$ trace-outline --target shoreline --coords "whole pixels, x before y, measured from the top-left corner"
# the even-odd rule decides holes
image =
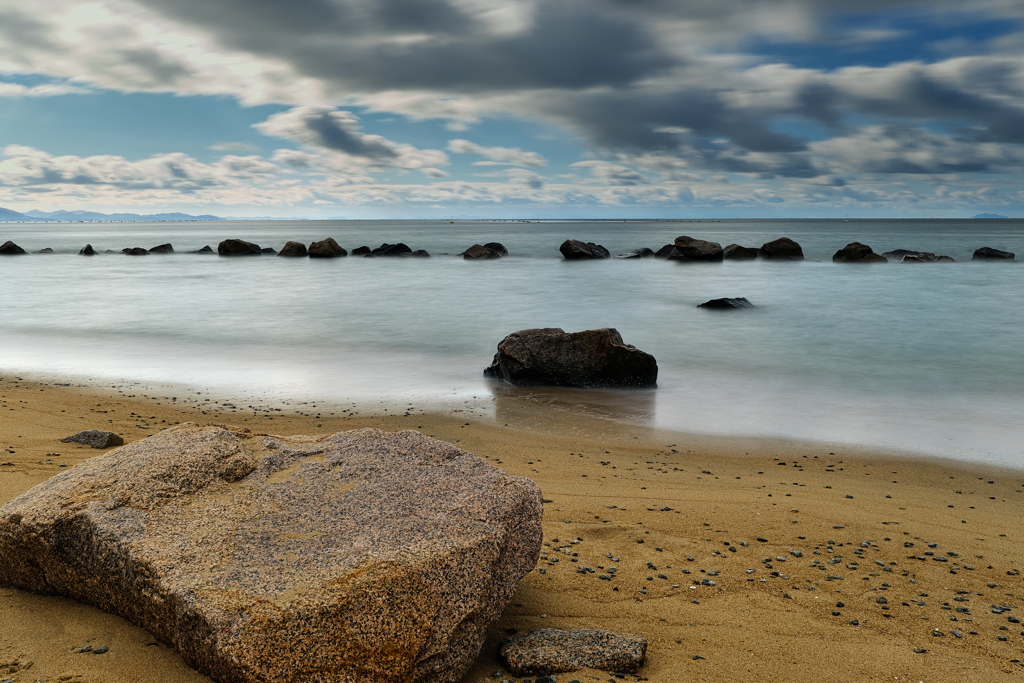
[[[649,638],[648,663],[639,674],[651,681],[783,679],[793,681],[847,680],[1016,681],[1024,669],[1024,628],[1006,617],[1021,617],[1019,576],[1024,560],[1024,473],[1004,468],[874,451],[836,444],[678,433],[608,420],[525,400],[507,400],[491,415],[471,406],[440,414],[408,410],[394,414],[330,414],[318,404],[263,411],[236,405],[141,394],[143,390],[88,388],[16,380],[8,373],[0,381],[0,504],[99,451],[57,441],[79,429],[110,429],[133,442],[178,421],[239,425],[257,433],[318,434],[357,428],[414,429],[453,443],[510,472],[536,480],[546,497],[543,556],[498,622],[464,683],[519,679],[498,675],[497,642],[511,629],[592,627],[639,633]],[[66,600],[0,588],[0,610],[13,616],[0,622],[0,665],[10,662],[8,678],[19,682],[75,675],[90,683],[123,680],[174,682],[206,680],[143,631],[118,618]],[[112,649],[102,657],[71,653],[69,647],[102,642]],[[608,673],[587,670],[559,676],[559,680],[608,680]],[[1016,607],[1008,613],[991,614],[990,604]],[[600,579],[612,565],[618,569],[613,579]]]

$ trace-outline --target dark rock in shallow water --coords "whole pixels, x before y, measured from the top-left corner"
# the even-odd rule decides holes
[[[484,260],[501,258],[502,254],[483,245],[475,244],[461,254],[464,260]]]
[[[133,248],[125,248],[121,250],[121,253],[128,255],[148,255],[149,251],[143,248],[139,247],[135,247]]]
[[[522,578],[536,564],[542,539],[540,491],[531,480],[506,474],[472,454],[413,431],[391,433],[368,429],[323,436],[261,437],[191,424],[174,427],[73,467],[0,507],[0,585],[79,600],[132,621],[175,649],[189,665],[221,682],[458,683],[477,656],[489,628],[500,616]]]
[[[96,430],[85,430],[61,439],[61,443],[79,443],[99,449],[103,449],[123,445],[124,441],[119,435],[108,431]]]
[[[735,259],[756,259],[759,254],[759,250],[755,248],[744,247],[737,244],[730,244],[723,249],[723,257],[728,260]]]
[[[587,243],[577,240],[566,240],[559,247],[560,252],[566,260],[593,260],[606,259],[610,257],[610,252],[604,247],[594,243]]]
[[[617,259],[635,259],[651,257],[655,257],[655,252],[647,247],[643,248],[637,249],[616,256]]]
[[[174,253],[174,249],[170,243],[166,243],[149,249],[149,253],[161,254],[165,254]]]
[[[998,260],[1011,261],[1015,260],[1015,253],[1004,251],[988,247],[983,247],[976,250],[972,256],[972,260]]]
[[[666,244],[655,252],[655,256],[659,258],[667,258],[672,252],[675,248],[675,244]]]
[[[186,252],[190,254],[213,254],[214,252],[212,248],[208,244],[200,249]]]
[[[590,668],[619,673],[635,673],[644,665],[647,641],[643,636],[593,629],[539,629],[522,634],[517,634],[501,642],[499,652],[510,673],[516,676],[525,676],[569,672],[585,668]]]
[[[742,296],[737,298],[721,298],[708,301],[699,305],[697,307],[715,310],[730,310],[754,308],[754,305],[747,299]]]
[[[759,251],[759,255],[765,259],[788,260],[804,260],[804,255],[801,246],[793,240],[787,237],[784,237],[768,242],[762,245]]]
[[[385,243],[370,252],[375,257],[391,257],[407,255],[413,253],[410,247],[403,243],[391,244]]]
[[[92,244],[87,244],[79,251],[79,255],[85,255],[90,256],[96,254],[96,252],[91,245]]]
[[[409,257],[420,258],[427,258],[431,256],[426,250],[420,249],[419,250],[415,250],[408,254]]]
[[[0,255],[23,255],[28,253],[24,249],[16,244],[12,241],[7,241],[0,246]]]
[[[253,243],[238,239],[227,239],[219,243],[218,248],[218,254],[221,256],[260,256],[262,252],[260,247]]]
[[[352,250],[351,253],[354,256],[363,256],[371,254],[372,250],[367,246],[361,246]]]
[[[653,356],[624,343],[617,330],[608,328],[569,333],[557,328],[525,329],[508,335],[499,344],[491,366],[484,370],[484,374],[519,386],[544,385],[586,387],[618,387],[641,388],[656,386],[658,367]]]
[[[281,257],[305,257],[309,255],[306,247],[303,243],[295,241],[288,241],[277,255]]]
[[[503,244],[496,242],[491,242],[483,244],[483,246],[503,256],[507,256],[508,252],[507,248]]]
[[[308,250],[308,256],[311,258],[328,258],[345,257],[349,253],[343,248],[332,238],[329,237],[321,241],[310,243]]]
[[[32,253],[37,254],[52,254],[56,252],[51,248],[43,248]]]
[[[882,255],[874,253],[870,246],[857,242],[853,242],[836,252],[833,256],[832,261],[842,263],[887,263],[888,260]]]
[[[271,247],[262,247],[261,250],[261,254],[270,256],[277,255],[277,250]]]
[[[724,259],[724,251],[719,243],[702,240],[686,236],[679,236],[674,243],[674,249],[668,256],[668,260],[681,261],[706,262],[718,262]]]
[[[904,263],[925,263],[948,262],[954,262],[953,258],[946,256],[940,256],[930,252],[925,252],[903,249],[896,249],[882,254],[887,260]]]

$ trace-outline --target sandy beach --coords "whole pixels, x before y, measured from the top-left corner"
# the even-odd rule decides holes
[[[472,411],[426,414],[413,405],[398,414],[357,414],[305,404],[264,411],[193,395],[35,383],[7,375],[0,382],[0,504],[101,451],[58,441],[81,429],[110,429],[132,443],[177,422],[229,424],[268,434],[321,434],[368,426],[389,430],[413,429],[459,445],[507,471],[536,480],[545,495],[544,550],[537,568],[526,577],[463,682],[523,680],[503,673],[496,644],[508,633],[543,627],[596,627],[642,634],[650,640],[647,665],[634,679],[659,682],[761,680],[810,681],[1011,681],[1024,675],[1024,629],[1020,570],[1024,564],[1024,473],[857,450],[835,444],[688,435],[584,417],[564,406],[503,397],[492,415]],[[207,681],[146,632],[118,618],[67,600],[0,588],[0,681]],[[558,674],[559,682],[620,680],[603,671]],[[105,655],[79,654],[72,647],[108,644]]]

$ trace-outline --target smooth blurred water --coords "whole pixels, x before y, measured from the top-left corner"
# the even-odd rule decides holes
[[[0,224],[0,242],[10,239],[31,251],[51,246],[58,254],[0,258],[0,370],[64,377],[182,384],[244,398],[426,404],[543,392],[503,389],[480,377],[500,340],[510,332],[528,327],[617,328],[626,341],[657,356],[660,388],[647,392],[563,392],[560,399],[663,427],[711,433],[756,434],[830,440],[1024,467],[1024,268],[1019,264],[970,262],[972,250],[984,245],[1024,254],[1024,224],[1020,221],[744,221],[419,222],[345,221],[88,224]],[[682,264],[653,259],[564,262],[556,249],[566,237],[596,241],[616,253],[643,246],[657,248],[681,235],[755,247],[784,234],[802,243],[808,261]],[[180,253],[235,236],[279,249],[290,238],[308,243],[329,236],[347,248],[399,241],[431,251],[432,259],[345,259],[225,258]],[[856,239],[880,252],[902,247],[951,255],[958,264],[843,265],[831,263],[832,252]],[[506,259],[477,263],[441,254],[488,241],[502,241],[511,253]],[[99,251],[172,242],[178,254],[135,257],[105,253],[89,258],[75,255],[87,241]],[[722,313],[695,308],[703,300],[744,295],[757,305],[756,310]]]

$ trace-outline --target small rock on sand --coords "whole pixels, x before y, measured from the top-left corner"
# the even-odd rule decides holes
[[[539,629],[522,634],[518,634],[504,640],[500,646],[500,655],[513,675],[522,676],[570,672],[585,668],[592,668],[621,673],[635,673],[644,665],[647,641],[643,636],[596,629]]]
[[[108,431],[98,430],[84,430],[59,440],[63,443],[79,443],[99,449],[109,448],[123,445],[124,441],[119,435]]]

